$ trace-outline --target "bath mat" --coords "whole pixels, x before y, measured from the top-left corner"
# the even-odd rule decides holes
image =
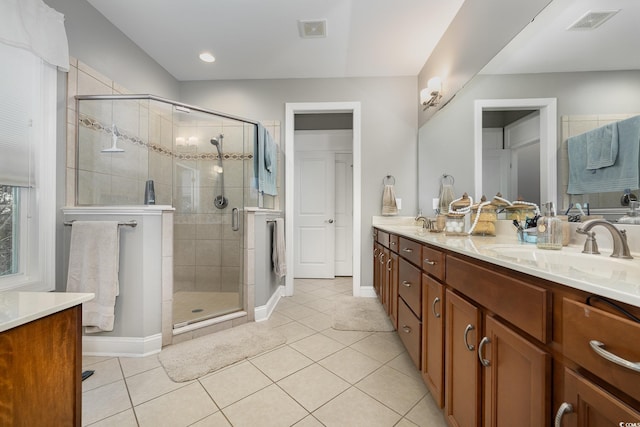
[[[159,360],[170,378],[175,382],[182,382],[192,380],[219,369],[250,357],[252,357],[286,343],[286,338],[266,325],[257,323],[249,323],[240,326],[166,347],[159,353]]]
[[[332,328],[339,330],[382,332],[393,331],[394,328],[382,305],[377,298],[351,297],[345,297],[336,300],[336,304],[332,316]]]

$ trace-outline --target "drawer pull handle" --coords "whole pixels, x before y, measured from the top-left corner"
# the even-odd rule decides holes
[[[640,362],[631,362],[608,351],[603,348],[605,344],[599,341],[595,340],[591,340],[589,344],[594,351],[600,356],[609,361],[623,367],[627,368],[636,372],[640,372]]]
[[[402,283],[403,286],[407,287],[411,287],[411,283],[412,282],[404,281]]]
[[[387,262],[387,271],[391,272],[392,270],[391,265],[392,261],[391,257]]]
[[[490,366],[490,362],[489,360],[484,358],[482,354],[485,345],[490,343],[490,339],[487,336],[483,337],[479,345],[478,350],[478,355],[480,362],[484,367],[488,367]]]
[[[562,421],[563,416],[568,413],[572,413],[573,411],[573,407],[570,403],[564,402],[559,406],[559,408],[556,414],[554,422],[554,427],[561,427]]]
[[[380,253],[379,257],[379,261],[382,265],[384,262],[384,258],[385,254],[384,253]]]
[[[436,265],[436,262],[435,261],[431,261],[431,260],[427,258],[422,261],[426,264],[431,265],[431,266]]]
[[[405,325],[404,326],[403,324],[402,329],[405,333],[411,333],[411,328],[409,326]]]
[[[378,255],[378,253],[379,249],[377,248],[375,248],[374,251],[374,257],[375,259]]]
[[[441,301],[439,297],[437,297],[433,300],[432,307],[432,312],[435,318],[440,318],[441,316],[441,314],[436,312],[436,304]]]
[[[413,249],[409,248],[403,248],[402,251],[408,253],[412,253],[413,251]]]
[[[473,330],[475,329],[473,325],[469,324],[468,324],[465,329],[464,334],[464,343],[466,347],[469,351],[473,351],[475,350],[475,346],[468,343],[468,333]]]

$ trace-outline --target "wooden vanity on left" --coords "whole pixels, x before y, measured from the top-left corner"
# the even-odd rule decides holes
[[[21,426],[81,426],[82,384],[81,380],[82,358],[82,303],[93,299],[93,293],[19,292],[0,292],[0,425]]]

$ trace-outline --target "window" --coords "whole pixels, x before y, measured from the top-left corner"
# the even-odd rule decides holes
[[[0,43],[0,62],[12,67],[0,67],[0,290],[31,290],[46,291],[55,289],[55,215],[56,95],[57,75],[56,68],[28,51]]]

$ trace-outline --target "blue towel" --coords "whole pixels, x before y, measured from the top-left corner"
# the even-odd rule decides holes
[[[618,152],[618,142],[617,123],[612,123],[593,130],[586,133],[587,139],[587,163],[586,168],[590,170],[609,167],[615,164]]]
[[[636,116],[617,123],[618,143],[618,154],[615,162],[612,166],[593,170],[587,169],[587,134],[582,134],[568,139],[569,169],[569,177],[568,194],[581,194],[622,191],[628,188],[633,189],[640,189],[640,116]]]
[[[277,196],[277,147],[269,132],[262,124],[258,124],[257,128],[257,132],[254,149],[254,187],[260,192],[269,195]]]

